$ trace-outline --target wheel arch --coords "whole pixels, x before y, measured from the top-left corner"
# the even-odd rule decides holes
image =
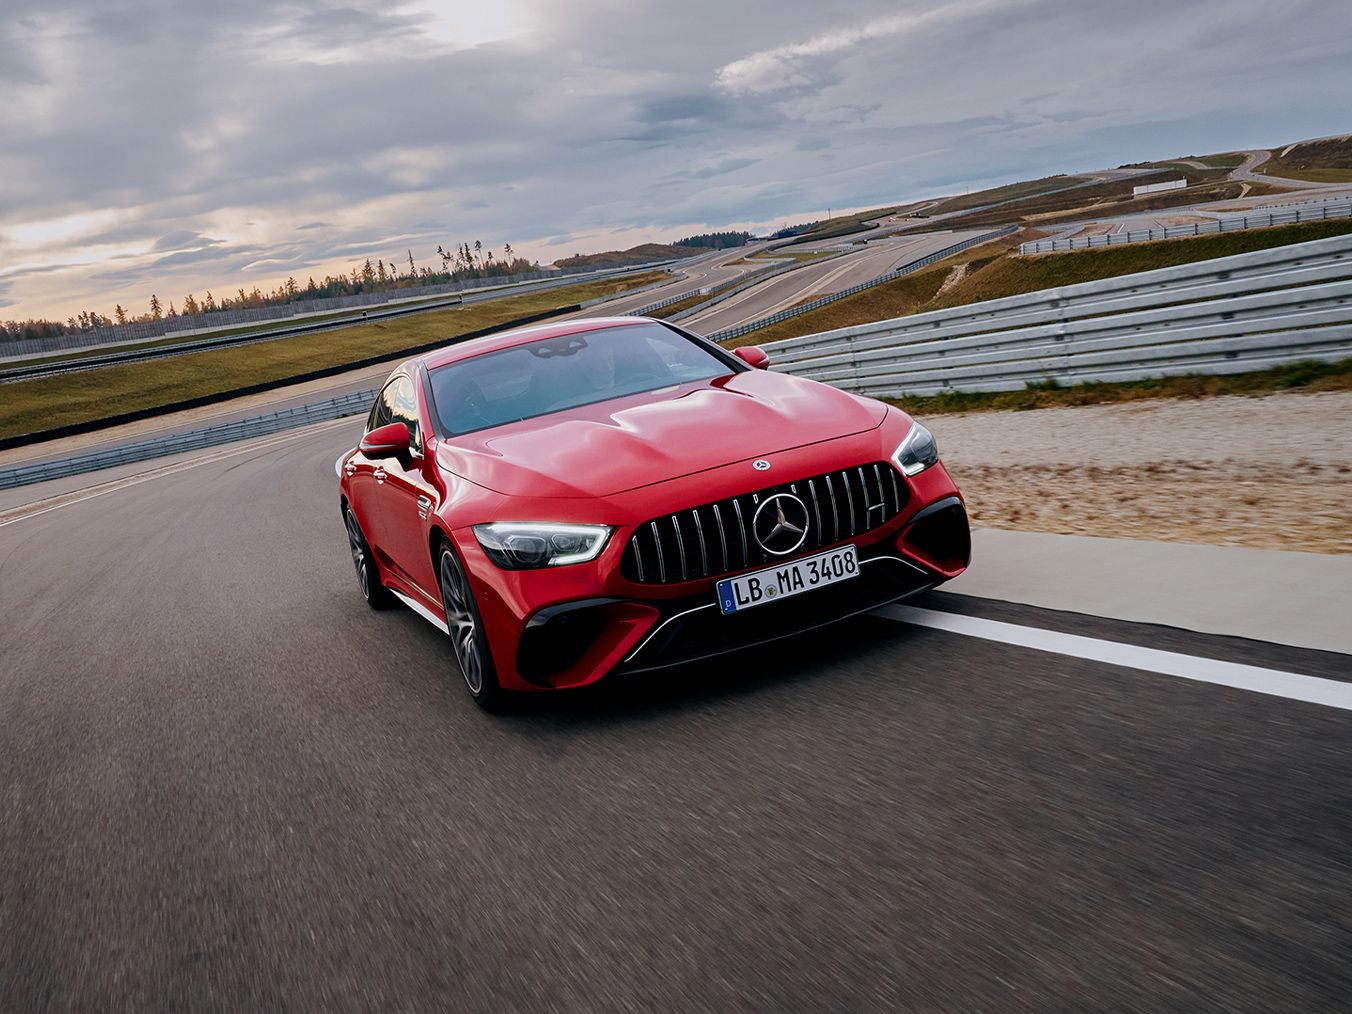
[[[451,542],[450,536],[444,527],[438,522],[434,522],[429,526],[427,546],[435,577],[440,588],[440,572],[438,556],[440,544],[444,541]]]

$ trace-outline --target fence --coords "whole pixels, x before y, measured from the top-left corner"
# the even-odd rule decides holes
[[[58,460],[0,469],[0,490],[81,474],[97,470],[270,434],[312,423],[365,413],[377,395],[375,389],[350,394],[282,411],[176,434],[148,439],[105,450],[90,452]]]
[[[1123,381],[1199,373],[1236,373],[1307,360],[1334,361],[1352,357],[1352,239],[1349,235],[1047,290],[765,344],[777,368],[866,394],[885,396],[936,394],[940,392],[1018,390],[1031,383],[1073,384],[1094,381]]]
[[[1335,205],[1331,203],[1315,208],[1296,208],[1286,211],[1273,211],[1266,213],[1237,214],[1214,220],[1164,228],[1038,240],[1021,244],[1018,251],[1022,255],[1027,255],[1203,235],[1306,222],[1352,217],[1352,204]]]
[[[808,312],[924,268],[942,259],[975,246],[1016,231],[1018,227],[1011,225],[951,245],[877,278],[797,306],[772,314],[749,323],[717,332],[707,336],[716,341],[727,341],[770,325]]]

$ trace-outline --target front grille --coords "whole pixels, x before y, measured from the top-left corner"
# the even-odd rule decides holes
[[[809,512],[805,539],[792,557],[871,531],[894,519],[903,509],[910,493],[889,463],[874,462],[756,491],[655,518],[637,527],[622,558],[621,572],[629,580],[641,583],[662,584],[723,575],[789,558],[768,553],[757,542],[751,527],[756,509],[765,498],[787,492],[799,497]]]

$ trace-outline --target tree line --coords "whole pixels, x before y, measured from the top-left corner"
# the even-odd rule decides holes
[[[135,314],[118,303],[111,316],[95,310],[84,310],[62,322],[43,319],[0,321],[0,340],[38,339],[139,322],[144,323],[219,312],[282,306],[304,300],[315,300],[434,285],[479,278],[503,276],[541,270],[538,263],[517,255],[509,243],[505,244],[500,257],[477,240],[472,244],[462,243],[451,252],[437,246],[438,268],[417,265],[410,249],[406,257],[406,269],[401,261],[368,258],[349,272],[326,276],[318,283],[312,275],[303,285],[293,276],[265,293],[256,285],[248,291],[240,287],[234,296],[207,291],[201,299],[189,292],[177,307],[172,300],[166,305],[153,293],[146,312]]]
[[[726,249],[745,245],[753,238],[750,232],[731,231],[700,234],[678,240],[674,245],[679,246],[696,247],[716,249]]]

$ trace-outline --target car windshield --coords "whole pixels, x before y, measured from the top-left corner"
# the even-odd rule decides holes
[[[430,373],[434,404],[443,432],[453,436],[649,390],[726,375],[737,369],[689,338],[660,324],[642,322],[539,340],[448,364]]]

